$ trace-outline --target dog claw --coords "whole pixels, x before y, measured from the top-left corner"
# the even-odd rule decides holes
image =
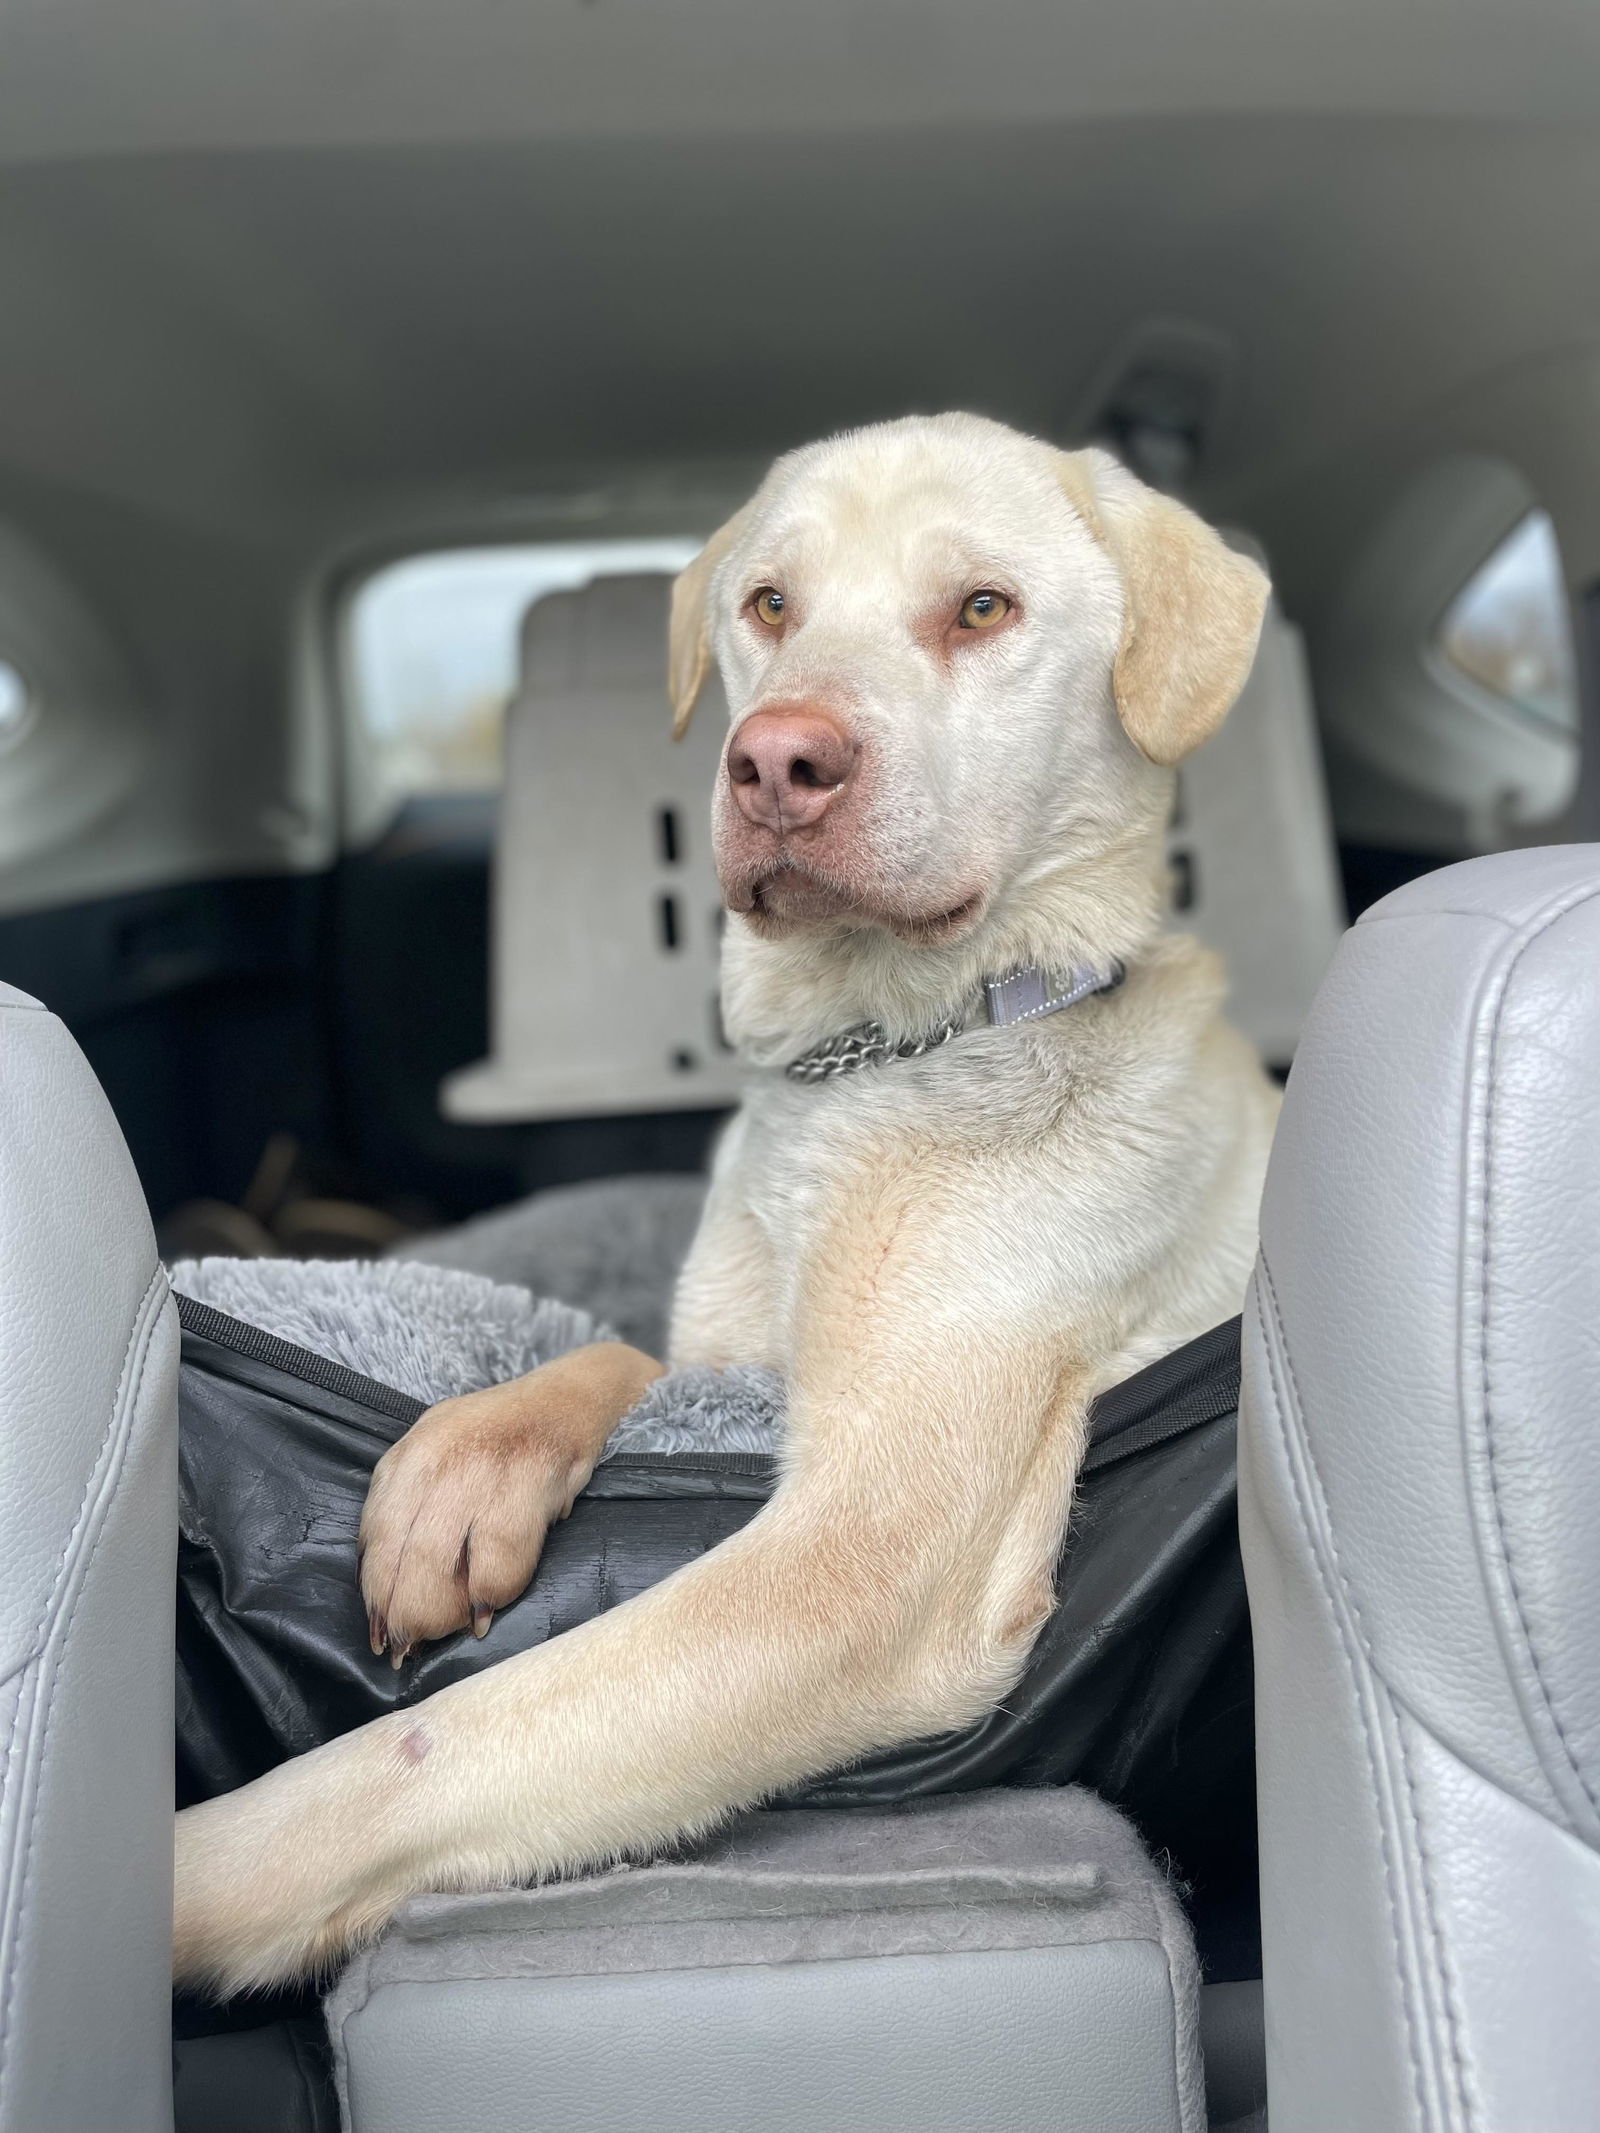
[[[369,1615],[369,1640],[373,1656],[382,1656],[386,1648],[387,1640],[386,1626],[375,1612]]]
[[[400,1670],[411,1649],[410,1642],[397,1642],[392,1648],[389,1655],[392,1668],[397,1672]]]
[[[486,1635],[494,1620],[494,1608],[484,1603],[474,1603],[472,1609],[472,1626],[474,1637],[481,1639]]]

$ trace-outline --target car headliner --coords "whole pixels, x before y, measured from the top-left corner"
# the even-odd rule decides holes
[[[358,524],[396,500],[607,465],[765,453],[800,436],[911,406],[974,405],[1057,435],[1072,431],[1121,335],[1156,316],[1194,320],[1228,345],[1229,391],[1202,475],[1211,504],[1260,521],[1318,465],[1344,469],[1489,372],[1600,341],[1600,15],[1581,1],[1395,9],[1384,0],[956,8],[944,0],[572,5],[284,0],[273,6],[59,0],[6,10],[0,65],[0,462],[204,523],[300,538]]]

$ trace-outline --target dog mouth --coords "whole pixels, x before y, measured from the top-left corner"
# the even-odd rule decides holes
[[[937,945],[956,938],[976,924],[987,902],[983,892],[976,891],[955,906],[935,915],[885,920],[897,936],[914,945]]]
[[[759,934],[774,938],[796,931],[832,926],[880,927],[911,946],[936,946],[955,939],[977,923],[988,901],[982,890],[971,892],[954,904],[930,911],[918,910],[887,899],[879,899],[790,863],[773,867],[745,881],[725,885],[727,908],[744,916]]]

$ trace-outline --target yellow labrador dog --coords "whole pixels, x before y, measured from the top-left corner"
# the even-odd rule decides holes
[[[1212,954],[1162,931],[1163,840],[1176,762],[1217,728],[1249,672],[1268,590],[1260,569],[1099,451],[1067,455],[983,419],[954,415],[871,427],[785,456],[675,586],[669,680],[680,731],[715,659],[732,709],[713,815],[727,924],[725,1021],[750,1070],[677,1299],[672,1361],[773,1365],[791,1388],[781,1483],[768,1506],[735,1537],[628,1604],[178,1818],[175,1953],[179,1976],[233,1989],[327,1965],[417,1890],[487,1888],[644,1850],[871,1749],[972,1721],[1013,1684],[1044,1618],[1093,1396],[1241,1307],[1277,1096],[1248,1045],[1222,1018],[1223,973]],[[609,1431],[661,1365],[608,1345],[429,1411],[379,1465],[365,1512],[361,1574],[377,1650],[478,1626],[528,1582],[547,1528],[587,1479]]]

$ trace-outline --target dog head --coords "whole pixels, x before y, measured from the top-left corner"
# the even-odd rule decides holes
[[[920,944],[957,940],[1027,885],[1161,826],[1169,767],[1216,729],[1248,675],[1265,609],[1267,579],[1187,509],[1145,487],[1102,451],[1065,454],[985,419],[953,415],[897,421],[832,439],[780,458],[754,498],[715,535],[674,586],[669,667],[676,731],[684,731],[714,657],[732,712],[714,804],[716,864],[727,904],[763,936],[865,926]]]

